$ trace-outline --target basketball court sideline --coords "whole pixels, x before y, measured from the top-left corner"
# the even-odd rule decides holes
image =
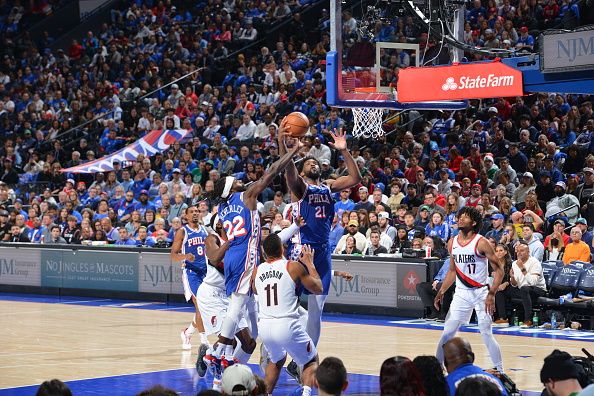
[[[213,378],[198,378],[194,368],[196,351],[184,352],[180,349],[179,331],[188,321],[193,309],[190,305],[88,298],[0,294],[0,309],[3,313],[0,323],[5,333],[0,342],[0,396],[33,394],[38,384],[47,379],[58,378],[68,382],[77,395],[111,394],[116,395],[130,395],[159,383],[173,388],[183,395],[194,395],[200,390],[209,387]],[[434,354],[443,324],[423,320],[357,315],[325,314],[320,349],[321,358],[332,355],[341,358],[349,370],[351,383],[348,394],[378,394],[378,369],[385,358],[396,355],[412,357],[422,354]],[[547,331],[536,329],[503,328],[494,330],[502,348],[506,371],[526,394],[540,394],[538,375],[544,357],[556,347],[576,355],[581,355],[581,348],[592,348],[594,333],[573,331]],[[464,328],[462,336],[468,338],[474,347],[479,366],[488,367],[489,359],[476,328],[472,325]],[[297,388],[296,382],[284,375],[275,394],[288,394]],[[251,361],[254,372],[259,373],[257,366],[259,356],[256,351]]]

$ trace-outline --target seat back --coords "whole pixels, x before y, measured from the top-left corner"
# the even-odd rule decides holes
[[[574,291],[576,290],[582,274],[583,270],[577,266],[571,265],[567,265],[562,268],[559,268],[557,272],[553,278],[551,282],[551,292],[562,292]]]
[[[588,262],[580,261],[576,261],[578,260],[571,262],[571,265],[574,265],[579,268],[583,269],[587,269],[593,266],[592,265],[592,264]]]
[[[590,268],[583,270],[582,274],[579,281],[578,288],[579,290],[584,292],[590,294],[594,293],[594,267],[590,267]]]
[[[559,269],[555,261],[551,261],[549,262],[543,262],[542,265],[543,275],[546,283],[547,289],[549,289],[551,284],[551,282],[554,276],[558,271]]]

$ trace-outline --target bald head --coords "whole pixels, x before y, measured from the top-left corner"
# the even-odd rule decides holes
[[[460,337],[455,337],[445,343],[443,347],[444,351],[444,357],[446,369],[450,373],[455,370],[458,366],[474,362],[474,354],[468,341]]]

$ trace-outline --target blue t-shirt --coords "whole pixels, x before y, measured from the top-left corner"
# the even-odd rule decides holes
[[[446,377],[450,395],[455,395],[458,385],[465,379],[471,377],[475,378],[480,377],[485,379],[494,383],[499,387],[501,391],[503,396],[509,396],[500,380],[493,375],[484,371],[483,369],[470,363],[468,363],[458,367]]]

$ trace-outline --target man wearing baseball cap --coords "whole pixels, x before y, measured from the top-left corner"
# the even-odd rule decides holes
[[[505,218],[503,214],[499,213],[496,213],[491,216],[492,225],[492,229],[486,233],[485,238],[494,238],[498,242],[500,241],[504,231],[504,226]]]
[[[582,388],[579,382],[580,374],[580,367],[574,361],[572,357],[569,353],[562,351],[556,349],[544,359],[544,363],[540,373],[540,379],[546,389],[546,393],[550,396],[570,396],[580,394]],[[581,371],[583,375],[583,369]]]
[[[594,169],[587,167],[582,170],[584,175],[583,179],[583,183],[579,184],[576,189],[573,193],[578,199],[580,204],[580,215],[586,216],[588,212],[588,203],[594,203]]]
[[[257,385],[254,375],[249,367],[243,364],[236,364],[229,367],[223,373],[221,381],[221,388],[223,395],[234,396],[236,395],[247,396],[254,394],[261,394],[255,392]]]
[[[560,211],[560,216],[564,216],[568,219],[569,223],[574,223],[578,216],[579,212],[579,202],[577,197],[566,193],[567,187],[564,181],[557,181],[554,188],[556,197],[547,203],[547,208],[545,216],[551,216]]]
[[[582,217],[580,217],[575,221],[575,226],[579,228],[581,230],[582,234],[582,241],[584,242],[589,246],[591,254],[594,254],[594,247],[592,243],[593,241],[594,234],[591,233],[593,232],[588,231],[588,224],[586,219]]]

